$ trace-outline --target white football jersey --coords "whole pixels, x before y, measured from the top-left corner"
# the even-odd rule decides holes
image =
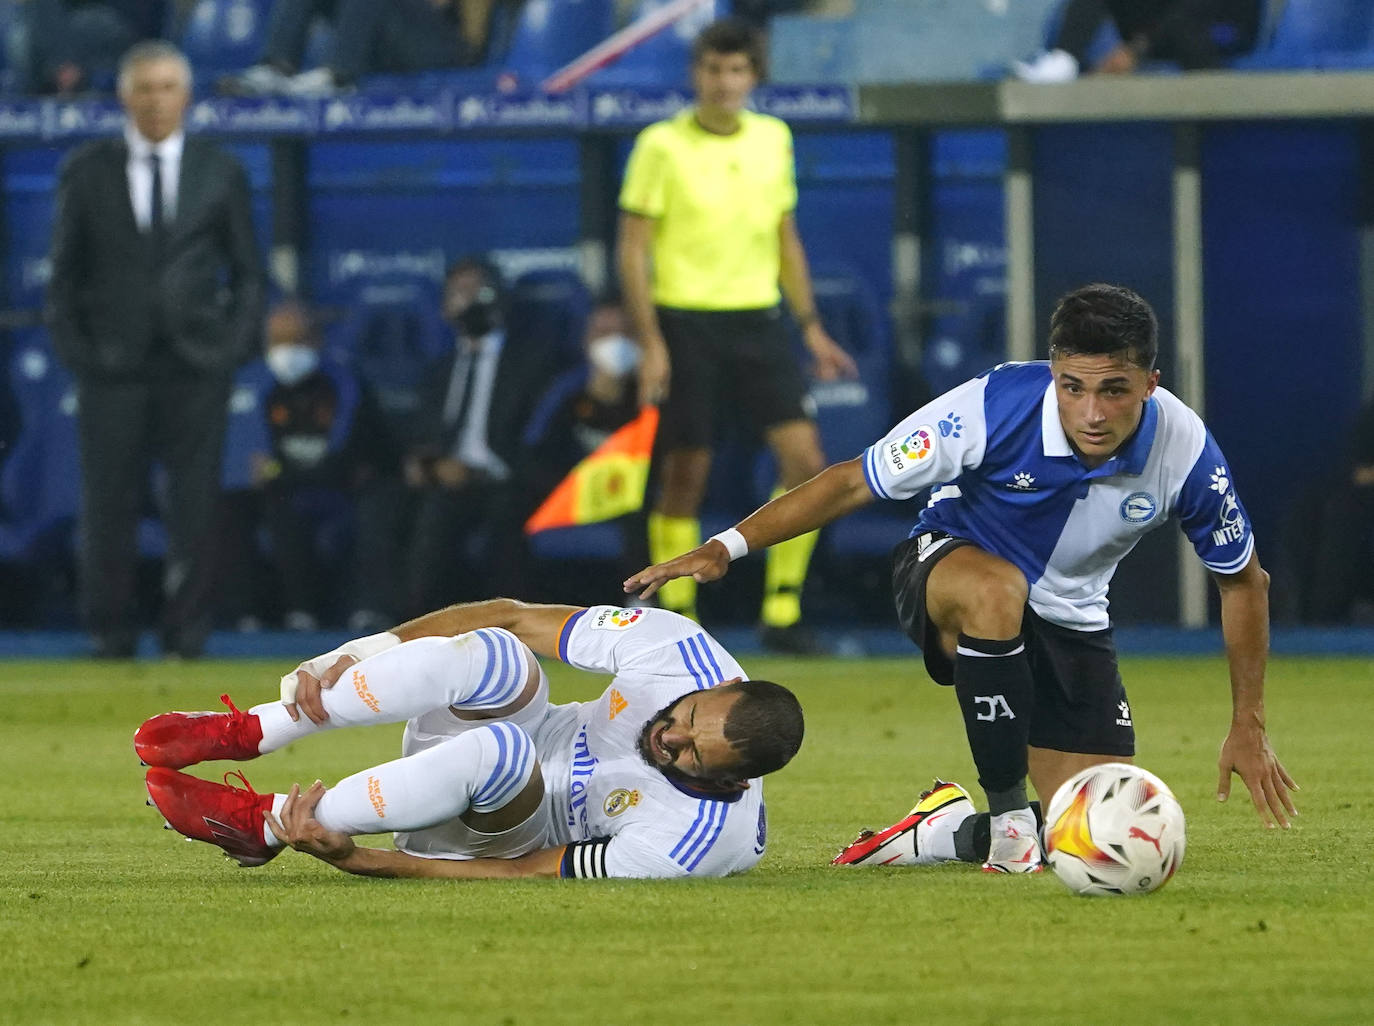
[[[725,797],[698,792],[669,778],[641,758],[636,742],[645,723],[684,694],[747,675],[725,649],[695,622],[667,610],[598,606],[578,611],[563,625],[558,642],[560,659],[582,670],[615,674],[611,684],[598,700],[550,708],[549,729],[537,741],[558,842],[569,844],[563,863],[564,876],[658,877],[723,875],[748,869],[758,862],[765,849],[766,819],[761,780],[755,778],[743,792]]]

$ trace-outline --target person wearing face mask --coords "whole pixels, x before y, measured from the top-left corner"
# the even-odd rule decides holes
[[[350,370],[323,356],[307,309],[289,300],[274,308],[267,317],[264,361],[274,382],[264,398],[263,411],[268,449],[254,454],[251,489],[226,494],[222,507],[221,602],[242,627],[258,617],[258,609],[251,597],[254,589],[280,598],[283,625],[289,630],[314,630],[328,617],[328,596],[347,590],[349,582],[336,580],[320,552],[321,527],[338,521],[353,492],[386,466],[388,447],[373,405]],[[252,577],[258,560],[254,541],[260,525],[267,535],[270,560],[263,568],[266,587],[255,589]]]
[[[520,593],[521,560],[507,557],[520,548],[518,506],[520,499],[517,475],[520,438],[535,404],[553,375],[552,340],[522,339],[517,351],[505,332],[505,297],[500,272],[482,258],[466,257],[456,262],[447,273],[443,297],[444,316],[455,332],[454,352],[435,367],[422,400],[423,441],[409,447],[402,466],[414,516],[404,557],[407,612],[418,613],[492,588],[505,593]]]
[[[639,411],[636,374],[640,359],[639,346],[627,335],[628,319],[617,297],[606,296],[599,299],[589,315],[583,341],[584,364],[563,373],[549,387],[534,410],[521,441],[520,484],[518,491],[522,504],[519,518],[522,524],[576,465],[603,444],[615,431],[631,421]],[[630,548],[636,561],[644,554],[638,541],[643,531],[642,518],[626,518],[627,529],[635,534]]]

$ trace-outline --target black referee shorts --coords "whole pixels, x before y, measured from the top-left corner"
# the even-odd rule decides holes
[[[1116,658],[1111,628],[1094,631],[1073,630],[1045,621],[1027,606],[1021,626],[1035,691],[1035,704],[1029,739],[1031,746],[1068,752],[1100,755],[1131,756],[1136,752],[1133,719]],[[940,645],[939,632],[926,613],[926,584],[932,568],[949,553],[973,542],[936,531],[916,535],[898,544],[893,553],[893,590],[898,619],[907,635],[922,650],[926,670],[938,684],[953,685],[955,667]]]
[[[779,307],[738,311],[700,311],[661,307],[657,310],[660,327],[668,347],[671,366],[669,395],[661,410],[659,444],[663,449],[713,447],[721,411],[731,407],[760,434],[770,427],[793,420],[809,418],[805,379],[789,343]]]

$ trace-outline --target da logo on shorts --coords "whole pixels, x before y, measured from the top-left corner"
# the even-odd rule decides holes
[[[902,441],[890,443],[888,447],[888,459],[894,473],[902,473],[919,465],[928,459],[934,452],[937,435],[934,429],[926,424],[916,429]]]
[[[628,809],[637,806],[641,800],[641,793],[637,790],[631,790],[619,788],[612,791],[607,797],[603,806],[606,815],[612,817],[618,816]]]
[[[1153,519],[1157,511],[1157,503],[1154,497],[1146,492],[1140,491],[1129,494],[1122,502],[1119,508],[1121,518],[1126,522],[1132,524],[1144,524]]]
[[[591,625],[593,629],[608,630],[626,630],[642,618],[644,612],[643,608],[619,608],[604,611],[597,616]]]

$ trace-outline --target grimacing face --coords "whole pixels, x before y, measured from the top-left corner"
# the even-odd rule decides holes
[[[713,688],[688,693],[661,710],[643,726],[639,738],[639,751],[645,761],[669,776],[688,781],[719,782],[731,779],[739,756],[724,734],[724,724],[735,703],[741,699],[739,694]]]
[[[1159,370],[1148,371],[1130,362],[1125,353],[1115,354],[1065,354],[1052,356],[1051,367],[1061,424],[1070,444],[1087,467],[1094,468],[1106,462],[1127,442],[1141,421],[1145,403],[1158,385]]]
[[[153,143],[160,143],[181,127],[190,96],[187,68],[181,61],[170,57],[159,57],[140,61],[128,68],[120,83],[120,101],[139,134]]]
[[[742,110],[750,94],[758,83],[758,76],[748,55],[744,53],[719,53],[707,50],[691,68],[692,81],[698,105],[715,113],[734,114]]]

